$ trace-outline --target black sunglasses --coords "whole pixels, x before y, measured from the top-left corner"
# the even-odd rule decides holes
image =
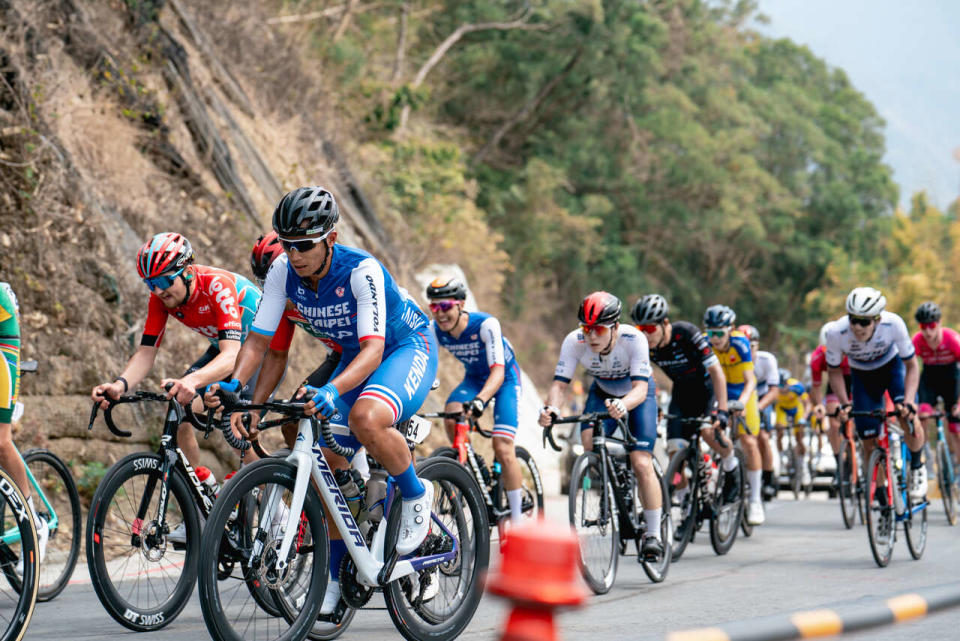
[[[848,315],[849,322],[852,324],[861,326],[865,327],[869,325],[874,322],[874,318],[867,318]]]
[[[324,236],[302,240],[293,240],[279,239],[282,247],[287,252],[295,250],[299,253],[303,253],[311,250],[326,238],[326,234]]]

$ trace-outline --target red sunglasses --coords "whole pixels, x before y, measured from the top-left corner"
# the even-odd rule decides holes
[[[636,325],[637,328],[646,334],[650,334],[655,333],[660,326],[659,324],[646,324],[642,325]]]
[[[933,322],[920,323],[919,326],[922,329],[933,329],[937,327],[938,323],[938,321],[931,321]]]

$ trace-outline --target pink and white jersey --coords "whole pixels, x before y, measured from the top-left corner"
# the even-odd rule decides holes
[[[570,332],[563,341],[554,379],[569,383],[579,362],[589,375],[593,376],[598,386],[607,393],[616,396],[622,396],[629,392],[632,387],[632,381],[648,381],[652,372],[650,363],[648,341],[641,331],[634,327],[620,324],[617,341],[609,354],[596,354],[591,350],[580,329]]]
[[[931,347],[924,338],[920,331],[913,336],[912,341],[918,355],[925,365],[945,365],[960,362],[960,334],[951,328],[942,327],[942,340],[936,348]]]

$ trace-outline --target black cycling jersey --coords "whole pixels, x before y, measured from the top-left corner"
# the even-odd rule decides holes
[[[674,383],[684,383],[696,380],[702,381],[709,376],[707,368],[718,361],[707,340],[695,325],[684,321],[672,322],[672,333],[670,342],[664,347],[650,349],[650,357]]]

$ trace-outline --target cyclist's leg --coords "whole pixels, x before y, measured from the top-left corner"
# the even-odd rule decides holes
[[[918,469],[924,466],[924,458],[925,430],[916,415],[909,421],[899,420],[904,432],[904,441],[911,453],[911,463],[912,469]],[[914,403],[916,399],[904,399],[905,366],[902,360],[895,357],[888,365],[887,382],[887,389],[890,396],[895,402]]]
[[[758,443],[758,436],[760,429],[760,420],[756,393],[752,394],[745,407],[743,413],[744,420],[738,428],[741,445],[746,461],[746,472],[750,488],[749,503],[754,504],[760,504],[761,498],[762,463]]]
[[[28,482],[24,465],[12,440],[12,419],[19,392],[20,359],[19,338],[0,338],[0,466],[11,475],[27,499],[31,499],[31,489]]]
[[[648,388],[647,396],[644,402],[631,410],[628,419],[628,426],[636,443],[628,447],[630,462],[637,480],[639,493],[644,509],[644,520],[647,525],[646,536],[657,541],[661,540],[660,524],[663,502],[662,489],[653,464],[653,451],[657,438],[657,413],[655,384],[651,378]],[[661,554],[662,550],[646,546],[645,554]]]
[[[840,453],[844,444],[843,437],[840,432],[840,421],[836,418],[828,415],[833,414],[839,406],[839,402],[836,394],[828,393],[825,399],[825,410],[828,417],[828,430],[827,435],[828,441],[835,455],[837,465],[839,470],[840,457]]]
[[[806,444],[804,441],[804,436],[805,430],[801,422],[802,417],[799,414],[799,409],[796,409],[791,413],[792,417],[792,423],[794,427],[795,446],[795,450],[801,461],[803,460],[806,454]]]
[[[459,412],[463,410],[462,405],[472,400],[483,387],[483,381],[477,381],[469,377],[465,377],[463,381],[453,390],[446,400],[444,412]],[[444,424],[445,430],[451,443],[454,442],[456,419],[444,419]]]
[[[522,474],[515,450],[515,439],[518,427],[518,403],[520,396],[520,384],[518,372],[508,371],[503,383],[494,398],[494,423],[492,441],[495,457],[501,463],[503,485],[508,499],[512,519],[518,522],[522,515]]]
[[[762,478],[762,484],[764,488],[772,486],[774,466],[772,446],[770,442],[771,432],[774,426],[774,419],[773,404],[769,405],[760,412],[761,420],[761,429],[759,436],[758,444],[761,456]],[[768,490],[767,495],[771,494]]]
[[[877,370],[859,370],[851,369],[851,390],[852,410],[857,411],[870,411],[886,407],[884,396],[886,389],[886,377],[878,374]],[[857,434],[863,445],[864,463],[869,462],[871,453],[876,447],[876,439],[880,430],[881,421],[877,418],[857,416],[854,420]],[[878,484],[884,484],[886,479],[882,477],[878,479]]]

